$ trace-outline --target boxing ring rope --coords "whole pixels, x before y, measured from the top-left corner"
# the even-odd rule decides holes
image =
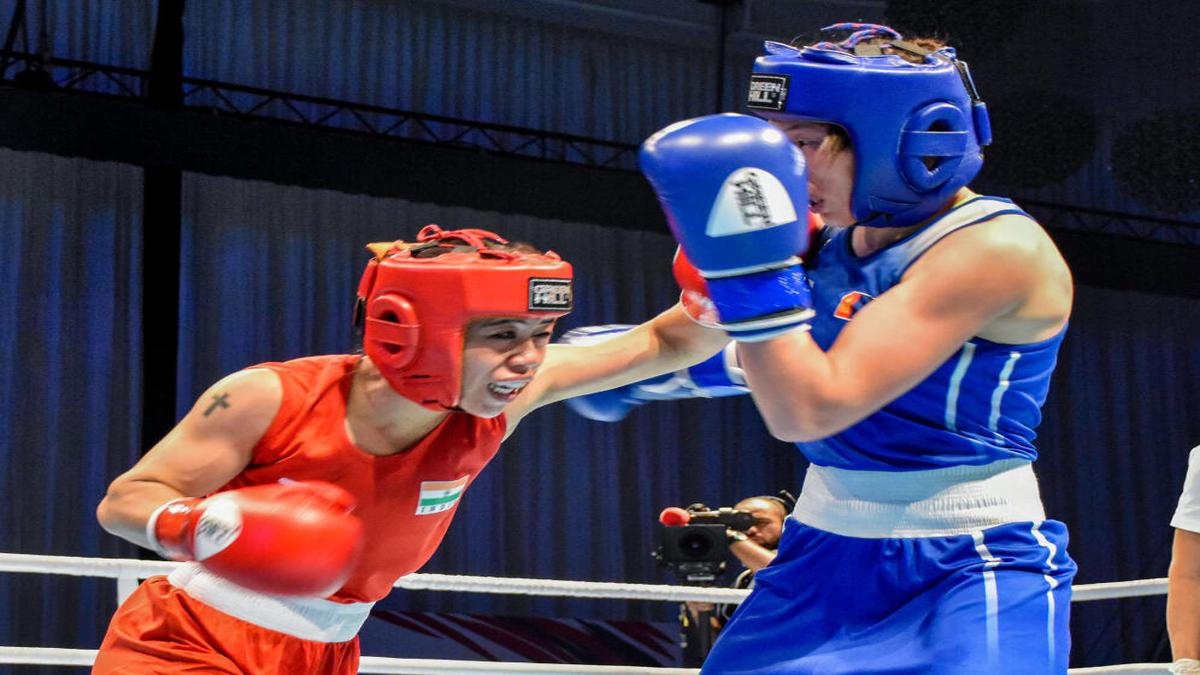
[[[406,675],[445,675],[482,672],[510,675],[538,675],[546,673],[574,674],[585,673],[676,675],[697,675],[697,669],[620,666],[594,666],[570,664],[550,664],[454,660],[402,659],[363,656],[360,661],[359,673],[402,673]],[[92,666],[97,650],[45,648],[0,647],[0,664],[39,665],[58,665],[84,667]]]
[[[609,582],[593,582],[547,579],[491,577],[418,573],[402,577],[394,586],[408,590],[428,590],[604,599],[621,599],[678,602],[689,601],[739,603],[748,595],[749,590]],[[173,562],[0,553],[0,572],[50,574],[87,577],[113,578],[117,580],[118,601],[123,601],[143,578],[168,573],[179,564]],[[360,665],[360,673],[445,673],[482,672],[527,673],[651,673],[658,675],[693,675],[697,670],[672,668],[641,668],[626,666],[601,666],[382,658],[363,656]],[[1139,580],[1078,585],[1073,588],[1073,602],[1161,595],[1167,593],[1167,579],[1156,578]],[[0,647],[0,663],[91,666],[96,650],[12,647]],[[1167,664],[1123,664],[1111,666],[1071,669],[1072,674],[1144,673],[1157,675],[1167,673]]]

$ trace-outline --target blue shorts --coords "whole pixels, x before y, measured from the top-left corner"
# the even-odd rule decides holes
[[[701,672],[707,675],[732,673],[841,675],[945,675],[967,673],[1067,673],[1070,644],[1069,627],[1070,586],[1077,567],[1066,552],[1066,526],[1056,521],[1010,523],[970,534],[937,537],[878,539],[848,537],[820,530],[789,518],[774,562],[756,574],[754,590],[721,633]]]

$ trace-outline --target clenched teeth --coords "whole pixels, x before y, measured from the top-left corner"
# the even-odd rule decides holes
[[[507,383],[489,383],[487,388],[496,393],[502,395],[506,395],[524,388],[524,386],[528,384],[528,380],[524,381]]]

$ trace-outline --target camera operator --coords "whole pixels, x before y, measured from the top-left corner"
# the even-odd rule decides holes
[[[748,588],[752,585],[754,573],[766,566],[775,558],[785,519],[791,509],[786,492],[781,496],[757,496],[743,499],[734,506],[736,510],[749,512],[754,517],[754,524],[744,532],[731,529],[725,530],[729,540],[729,549],[744,567],[733,584],[733,588]],[[711,603],[688,601],[680,615],[683,631],[683,666],[696,667],[701,665],[716,635],[732,615],[737,606],[730,604],[715,605]],[[707,629],[702,625],[702,617],[708,617],[710,625]]]

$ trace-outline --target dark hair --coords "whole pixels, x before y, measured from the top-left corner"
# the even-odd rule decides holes
[[[488,237],[482,239],[485,249],[478,249],[466,239],[450,236],[439,240],[417,244],[410,249],[410,253],[413,258],[432,258],[448,253],[481,250],[485,251],[494,250],[508,253],[527,254],[540,254],[545,253],[531,244],[524,242],[510,242],[505,240]]]
[[[778,510],[784,519],[788,516],[794,506],[794,498],[790,499],[790,503],[781,496],[767,495],[759,495],[745,498],[739,501],[736,506],[738,506],[755,500],[769,503]],[[789,498],[792,496],[784,492]]]
[[[948,46],[947,41],[931,36],[905,38],[898,32],[888,27],[871,24],[836,24],[814,34],[796,36],[788,43],[795,48],[818,47],[825,49],[838,49],[861,56],[881,55],[896,55],[912,63],[924,63],[930,54]]]

